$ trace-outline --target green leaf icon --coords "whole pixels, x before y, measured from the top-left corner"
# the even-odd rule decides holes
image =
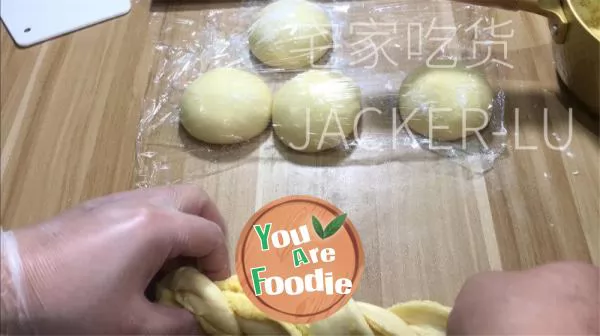
[[[335,218],[329,223],[325,229],[323,237],[324,239],[333,236],[343,225],[347,216],[347,214],[343,214]]]
[[[318,219],[314,216],[312,216],[312,221],[313,227],[316,233],[321,239],[325,239],[334,235],[343,225],[346,219],[347,214],[343,214],[333,219],[327,226],[323,229],[322,225]]]
[[[314,216],[312,216],[312,221],[313,227],[317,235],[322,239],[324,239],[324,231],[322,226],[319,220]]]

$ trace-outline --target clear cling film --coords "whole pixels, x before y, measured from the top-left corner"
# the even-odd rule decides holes
[[[394,162],[431,162],[457,165],[472,173],[483,173],[491,169],[504,152],[507,140],[504,124],[504,92],[498,87],[512,68],[502,43],[510,33],[510,27],[494,20],[485,8],[444,1],[404,1],[387,1],[313,2],[318,11],[308,10],[308,21],[276,31],[262,13],[270,2],[260,2],[193,4],[168,14],[154,40],[154,64],[144,103],[137,141],[137,187],[143,187],[168,183],[191,182],[205,177],[218,175],[245,165],[275,164],[314,169],[379,166]],[[182,124],[184,94],[189,86],[208,72],[220,68],[233,68],[258,76],[270,89],[273,103],[271,121],[265,130],[245,141],[232,144],[211,144],[196,139]],[[485,109],[486,127],[464,138],[437,140],[414,130],[400,111],[403,104],[399,99],[402,86],[420,69],[439,70],[462,68],[489,84],[491,99]],[[291,55],[268,43],[277,34],[298,34],[302,32],[310,36],[309,42],[292,41],[298,54]],[[284,142],[299,129],[326,146],[316,151],[294,149]],[[312,83],[303,86],[298,84],[308,73],[326,73],[342,82],[338,85]],[[277,110],[310,109],[311,120],[305,125],[304,115],[285,116]],[[449,94],[457,101],[467,101],[472,94],[453,89]],[[241,94],[221,105],[228,107],[248,104]],[[336,112],[333,119],[327,120],[330,115],[313,112],[323,107]],[[426,110],[434,106],[427,102],[420,102],[416,105]],[[280,12],[272,21],[283,21],[287,14]],[[236,134],[222,134],[225,138],[236,139]],[[320,9],[328,21],[318,15]],[[329,126],[322,135],[324,124]]]

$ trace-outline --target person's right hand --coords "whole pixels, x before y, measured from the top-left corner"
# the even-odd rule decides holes
[[[10,232],[2,232],[2,329],[11,333],[44,334],[190,334],[198,332],[197,325],[192,315],[187,311],[150,302],[143,294],[154,276],[168,260],[181,256],[197,258],[197,265],[211,280],[224,280],[230,273],[223,220],[216,207],[204,192],[195,186],[183,185],[178,186],[139,190],[112,195],[87,202],[40,225]]]
[[[563,262],[551,264],[520,272],[492,272],[476,275],[466,282],[458,296],[448,322],[448,335],[600,335],[600,270],[592,265],[576,262]]]

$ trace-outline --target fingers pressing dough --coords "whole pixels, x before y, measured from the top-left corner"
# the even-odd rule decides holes
[[[240,333],[237,321],[227,299],[220,289],[212,281],[202,274],[194,269],[189,267],[183,267],[176,271],[171,281],[169,288],[173,291],[176,302],[194,314],[203,329],[212,334],[225,334],[236,335]]]

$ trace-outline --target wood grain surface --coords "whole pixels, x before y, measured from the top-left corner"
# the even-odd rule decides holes
[[[231,229],[229,240],[233,249],[242,226],[257,208],[281,196],[300,193],[323,197],[350,214],[361,236],[367,264],[357,299],[384,306],[408,299],[433,299],[450,305],[463,282],[471,275],[481,271],[521,269],[557,260],[582,260],[600,264],[600,183],[598,119],[583,112],[561,89],[553,67],[551,39],[545,19],[528,14],[489,9],[486,14],[500,21],[511,20],[515,31],[508,52],[514,68],[495,83],[506,93],[506,111],[520,110],[518,122],[513,112],[505,114],[508,136],[506,151],[487,174],[474,174],[455,163],[422,155],[413,160],[389,160],[376,165],[335,165],[336,158],[283,155],[267,133],[253,143],[237,149],[241,162],[224,160],[216,151],[187,150],[180,161],[170,161],[167,173],[155,182],[192,182],[201,185],[220,205]],[[148,1],[137,1],[129,15],[26,49],[17,49],[3,26],[0,32],[1,110],[1,226],[8,229],[34,224],[88,199],[135,187],[144,171],[136,170],[136,140],[142,112],[148,107],[145,98],[161,93],[167,83],[154,82],[163,58],[155,49],[156,40],[179,42],[184,32],[172,28],[174,23],[192,17],[196,29],[211,18],[207,9],[236,10],[236,3],[152,4]],[[438,1],[428,7],[445,21],[459,24],[468,14],[462,5]],[[147,137],[145,145],[176,144],[193,147],[177,127],[170,127]],[[545,135],[555,144],[569,137],[569,107],[573,107],[572,142],[562,152],[544,145]],[[543,107],[549,107],[548,134],[544,133]],[[518,137],[521,146],[538,146],[538,150],[516,150]],[[215,166],[225,168],[212,175],[211,171]]]

